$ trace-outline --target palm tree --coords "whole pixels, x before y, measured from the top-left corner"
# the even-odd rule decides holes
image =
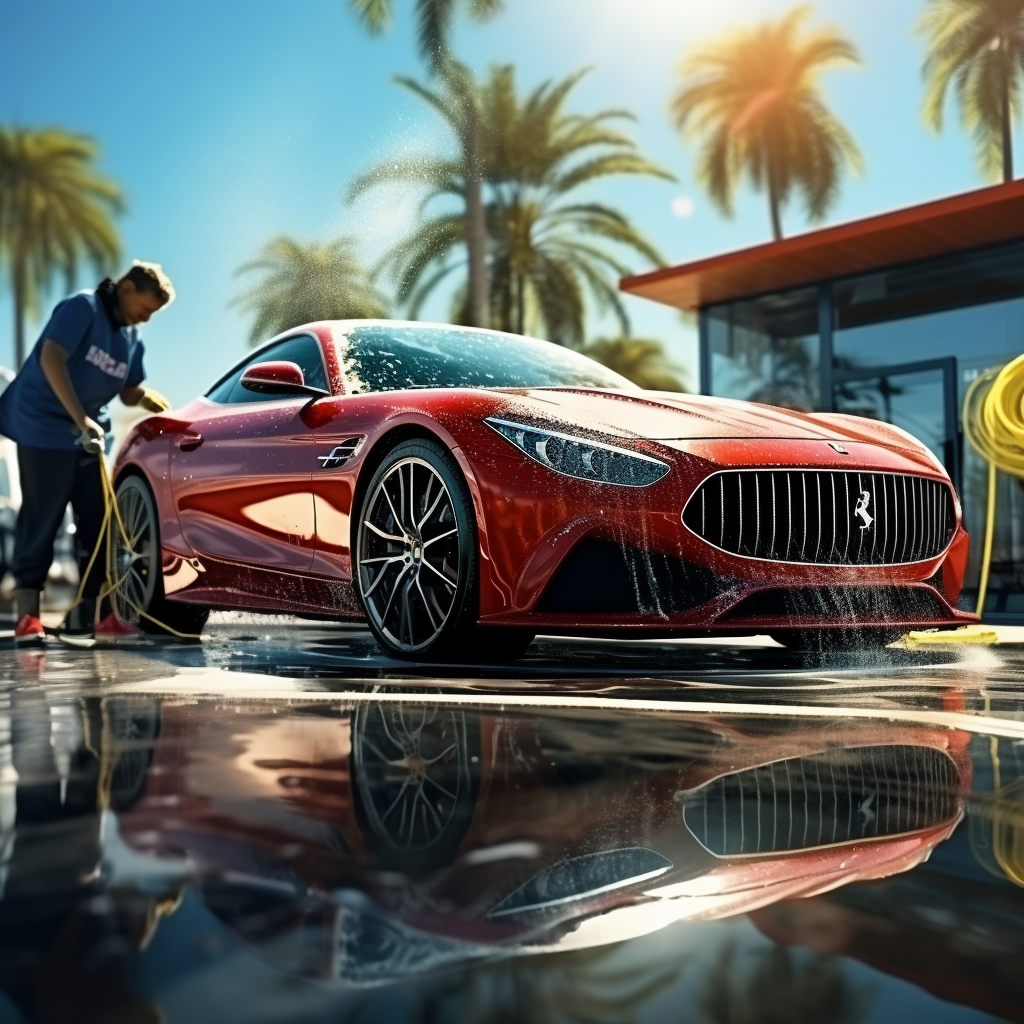
[[[714,203],[727,215],[732,216],[734,191],[745,172],[756,189],[767,191],[773,236],[782,238],[781,211],[795,190],[802,193],[811,221],[822,220],[838,196],[845,166],[859,171],[862,160],[854,139],[824,104],[819,83],[820,74],[834,66],[860,64],[859,53],[850,41],[832,27],[809,31],[803,28],[810,9],[799,6],[777,21],[739,30],[692,53],[681,66],[685,81],[671,102],[676,127],[703,146],[698,161],[698,176]]]
[[[679,370],[668,360],[662,344],[655,340],[630,337],[617,337],[596,340],[583,349],[582,353],[632,381],[640,387],[649,390],[682,392],[686,390]]]
[[[639,155],[631,139],[608,124],[631,115],[609,109],[590,116],[570,115],[564,110],[567,96],[583,74],[579,72],[557,83],[545,82],[522,100],[517,95],[512,67],[496,67],[482,86],[472,82],[481,116],[482,166],[487,193],[486,218],[489,242],[490,315],[492,324],[509,331],[542,330],[550,339],[579,348],[584,337],[585,295],[589,291],[601,310],[614,312],[626,334],[629,324],[616,287],[617,278],[630,271],[617,255],[599,243],[607,241],[640,253],[647,261],[662,263],[658,253],[618,210],[594,201],[570,201],[575,190],[603,178],[621,174],[642,174],[671,179],[672,175]],[[467,216],[463,210],[442,210],[422,222],[412,236],[394,248],[381,266],[395,273],[399,298],[415,317],[425,300],[444,279],[463,266],[450,256],[466,236]],[[427,157],[382,165],[359,177],[350,189],[351,198],[386,181],[416,184],[428,188],[423,207],[449,197],[464,197],[466,184],[460,159]],[[451,82],[436,90],[410,79],[398,80],[441,112],[450,125],[457,101],[448,95]],[[466,320],[464,307],[455,318]]]
[[[452,22],[460,0],[415,0],[415,13],[418,29],[418,43],[421,55],[427,60],[432,69],[436,72],[451,59],[449,44]],[[349,5],[361,21],[372,34],[379,34],[388,29],[392,23],[394,12],[394,0],[349,0]],[[501,11],[503,6],[502,0],[464,0],[463,4],[474,19],[482,21]]]
[[[446,80],[449,100],[454,101],[447,111],[442,111],[458,138],[462,160],[466,222],[465,240],[468,263],[468,308],[470,325],[488,327],[488,289],[486,259],[486,229],[482,198],[481,133],[479,109],[468,68],[453,59],[449,45],[451,27],[458,0],[416,0],[419,49],[434,74]],[[375,34],[387,29],[393,17],[394,0],[349,0],[350,5],[370,31]],[[484,21],[502,9],[502,0],[464,0],[471,16]]]
[[[1012,124],[1021,114],[1021,88],[1024,81],[1024,0],[930,0],[917,26],[917,32],[929,41],[923,69],[926,80],[925,119],[936,131],[941,129],[946,98],[951,85],[956,94],[963,124],[974,135],[979,165],[986,178],[1013,180],[1012,141]]]
[[[326,319],[383,318],[388,316],[386,302],[373,286],[366,271],[355,257],[353,240],[343,238],[327,243],[303,243],[286,236],[278,236],[267,243],[257,258],[238,267],[237,274],[261,272],[260,281],[230,303],[256,315],[249,341],[254,345],[263,337],[279,333],[297,325]]]
[[[73,287],[82,259],[89,259],[99,274],[109,269],[120,256],[120,240],[110,215],[123,209],[121,190],[115,184],[92,167],[100,151],[92,139],[50,127],[37,130],[0,127],[0,261],[5,261],[13,297],[16,366],[20,368],[25,356],[25,317],[38,314],[41,300],[56,273],[63,273],[68,291]]]

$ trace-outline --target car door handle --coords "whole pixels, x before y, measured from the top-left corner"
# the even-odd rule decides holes
[[[202,434],[196,433],[186,433],[179,437],[176,442],[179,449],[186,452],[193,451],[200,447],[203,443],[204,439]]]

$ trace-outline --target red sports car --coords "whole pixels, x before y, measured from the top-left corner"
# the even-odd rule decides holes
[[[967,733],[885,722],[801,722],[691,716],[485,714],[440,704],[370,703],[339,709],[336,702],[310,703],[289,712],[260,702],[210,709],[170,701],[155,722],[128,700],[111,721],[142,725],[117,761],[112,799],[121,838],[172,878],[184,861],[211,909],[285,971],[361,983],[401,979],[483,958],[620,941],[681,920],[712,920],[912,869],[957,828],[971,780]]]
[[[211,607],[363,619],[389,654],[420,659],[507,658],[520,654],[537,632],[612,636],[770,634],[791,643],[892,638],[907,628],[953,626],[974,619],[956,609],[969,548],[957,496],[942,465],[922,443],[890,424],[835,414],[808,414],[731,400],[645,391],[582,355],[545,342],[491,331],[397,321],[331,321],[295,328],[265,344],[183,409],[139,421],[123,445],[113,475],[130,542],[114,544],[115,608],[128,621],[138,621],[140,608],[175,629],[198,630]]]

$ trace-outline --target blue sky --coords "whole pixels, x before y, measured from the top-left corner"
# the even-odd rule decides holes
[[[380,190],[351,207],[343,202],[347,183],[367,166],[393,156],[435,151],[449,144],[437,120],[421,102],[391,82],[394,74],[422,74],[412,32],[412,0],[398,0],[397,24],[389,35],[371,40],[357,25],[345,0],[179,0],[166,4],[99,0],[0,0],[0,122],[33,127],[50,124],[92,135],[103,145],[102,169],[125,187],[130,209],[121,221],[126,257],[160,260],[174,279],[180,297],[145,329],[150,381],[179,403],[200,392],[245,350],[249,323],[228,301],[244,286],[233,272],[276,233],[312,240],[352,235],[369,263],[415,224],[417,202],[409,193]],[[581,113],[623,106],[639,117],[630,129],[645,154],[677,174],[678,183],[626,178],[596,187],[592,196],[620,206],[674,264],[765,240],[770,232],[764,198],[744,190],[733,220],[723,220],[693,183],[693,152],[682,145],[668,117],[680,57],[691,46],[730,27],[779,15],[792,4],[767,0],[506,0],[506,13],[488,23],[460,25],[455,49],[481,72],[494,63],[514,63],[522,90],[588,65],[593,69],[574,92],[570,107]],[[981,186],[969,142],[952,110],[943,136],[926,131],[920,118],[922,45],[910,32],[925,0],[823,0],[815,6],[815,21],[839,25],[862,50],[864,69],[829,73],[824,83],[831,106],[857,139],[867,160],[863,177],[849,180],[829,222],[849,220]],[[695,383],[693,331],[672,311],[629,297],[634,333],[662,338]],[[0,287],[0,363],[12,363],[11,299],[5,281]],[[692,216],[674,217],[671,202],[681,196],[694,200]],[[785,217],[790,234],[808,228],[798,207]],[[425,312],[441,316],[447,305],[440,300]],[[594,322],[594,335],[612,326]],[[95,283],[87,271],[79,286]],[[42,324],[28,326],[33,340]]]

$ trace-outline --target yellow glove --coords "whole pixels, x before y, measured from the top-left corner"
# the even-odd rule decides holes
[[[139,405],[150,413],[162,413],[167,411],[171,408],[171,404],[168,399],[156,390],[149,388],[144,388],[142,396],[139,401]]]

